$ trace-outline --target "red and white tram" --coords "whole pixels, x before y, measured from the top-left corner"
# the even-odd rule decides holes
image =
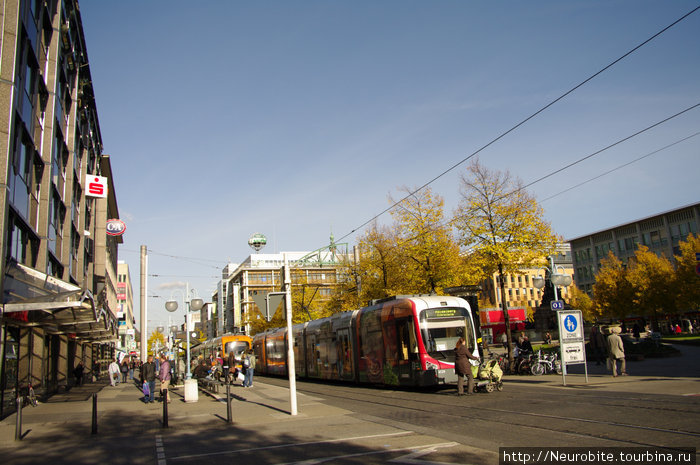
[[[479,355],[471,309],[464,299],[448,296],[401,296],[378,301],[367,308],[335,314],[329,317],[293,326],[295,368],[297,376],[302,377],[387,385],[426,386],[457,382],[454,367],[454,348],[459,337],[464,337],[472,354]],[[265,374],[286,375],[287,342],[286,327],[257,334],[253,338],[253,347],[257,358],[256,371]]]

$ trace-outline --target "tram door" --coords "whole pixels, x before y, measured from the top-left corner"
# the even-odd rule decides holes
[[[338,330],[337,335],[336,348],[338,352],[337,365],[339,379],[350,380],[353,378],[354,368],[352,362],[352,357],[351,355],[349,330],[343,328],[342,330]]]
[[[307,335],[306,358],[307,376],[312,377],[318,377],[319,375],[318,360],[320,356],[318,352],[317,343],[317,338],[315,334],[313,335]]]
[[[413,319],[409,317],[386,321],[384,330],[386,349],[386,358],[385,363],[392,367],[392,371],[396,374],[398,384],[414,384],[413,377],[416,371],[415,368],[418,364],[418,351],[413,323]]]

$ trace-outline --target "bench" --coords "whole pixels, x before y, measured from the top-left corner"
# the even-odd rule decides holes
[[[221,382],[213,379],[203,378],[198,378],[198,384],[200,388],[213,392],[218,394],[219,388],[222,384]]]

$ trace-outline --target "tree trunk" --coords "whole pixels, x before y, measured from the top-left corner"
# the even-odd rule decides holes
[[[511,368],[511,372],[514,362],[512,346],[512,336],[511,332],[509,315],[505,292],[505,283],[503,271],[503,267],[502,263],[498,263],[498,267],[502,306],[504,317],[505,330],[507,339],[507,350],[509,365]]]

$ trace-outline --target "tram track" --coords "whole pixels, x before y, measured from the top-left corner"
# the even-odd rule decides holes
[[[561,393],[542,395],[528,401],[519,401],[514,394],[505,399],[501,397],[503,408],[484,404],[479,397],[468,399],[479,401],[464,404],[465,409],[455,409],[456,398],[437,393],[435,398],[425,398],[431,394],[422,392],[400,391],[385,391],[363,387],[310,383],[303,382],[297,389],[306,394],[323,398],[355,412],[390,419],[416,421],[438,425],[477,421],[486,430],[501,430],[512,431],[515,427],[536,431],[544,438],[564,434],[622,445],[653,446],[688,446],[687,441],[695,445],[700,444],[700,430],[675,426],[685,421],[695,425],[691,418],[697,418],[698,403],[685,403],[686,409],[682,409],[683,402],[640,396],[631,397],[604,396],[603,400],[589,393]],[[583,409],[592,415],[560,414],[548,412],[558,404],[567,403],[570,412]],[[607,410],[625,412],[624,418],[639,418],[639,421],[626,421],[617,415],[611,417]],[[671,419],[671,424],[649,424],[649,418]],[[497,399],[501,393],[493,393],[493,400]],[[668,408],[669,402],[674,408]]]

